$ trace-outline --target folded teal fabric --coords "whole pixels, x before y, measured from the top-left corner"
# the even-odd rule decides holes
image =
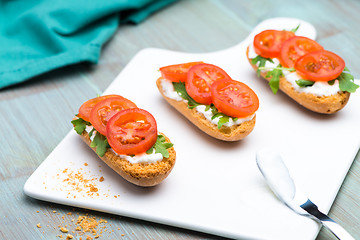
[[[33,77],[57,68],[85,61],[97,64],[99,58],[102,45],[113,35],[119,25],[123,23],[139,23],[145,19],[154,12],[175,1],[174,0],[52,0],[0,0],[0,88],[23,82]]]

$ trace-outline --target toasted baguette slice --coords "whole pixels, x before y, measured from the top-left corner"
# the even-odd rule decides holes
[[[199,113],[195,108],[191,109],[188,108],[188,104],[184,101],[178,101],[170,98],[165,95],[162,86],[161,81],[164,80],[162,77],[158,78],[156,83],[159,90],[161,94],[167,102],[182,114],[197,127],[209,135],[215,138],[225,141],[235,141],[240,140],[246,137],[253,129],[255,125],[256,119],[256,115],[250,120],[242,123],[238,125],[234,125],[230,127],[223,126],[218,130],[218,126],[210,122],[205,118],[203,114]]]
[[[174,147],[168,148],[169,154],[169,158],[163,158],[160,162],[145,164],[147,163],[137,163],[133,164],[117,155],[110,149],[106,151],[104,156],[100,158],[111,168],[121,176],[128,181],[134,184],[139,186],[146,187],[154,186],[158,184],[164,180],[169,174],[172,170],[175,164],[176,154]],[[97,149],[90,146],[91,142],[89,135],[85,130],[81,135],[82,140],[91,148],[95,151]],[[164,134],[159,133],[164,136],[167,142],[171,142]]]
[[[285,79],[287,78],[281,77],[279,83],[279,88],[286,94],[301,105],[310,110],[314,112],[325,114],[331,114],[336,112],[342,109],[346,105],[348,101],[350,96],[350,92],[339,92],[336,94],[328,96],[317,96],[313,94],[306,93],[302,93],[295,90],[290,82]],[[246,53],[248,60],[251,65],[256,72],[258,68],[257,65],[251,63],[251,60],[248,55],[249,51],[249,46]],[[270,78],[266,78],[267,71],[263,71],[259,74],[266,80],[270,81]]]

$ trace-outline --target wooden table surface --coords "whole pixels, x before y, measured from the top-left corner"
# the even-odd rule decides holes
[[[144,48],[153,47],[188,52],[208,52],[231,47],[244,39],[252,29],[262,20],[273,17],[296,17],[312,23],[318,31],[318,41],[327,48],[343,56],[355,77],[360,78],[360,33],[358,25],[360,21],[360,1],[352,0],[340,1],[322,0],[318,1],[306,0],[287,1],[275,0],[270,1],[224,0],[181,0],[156,13],[139,25],[121,25],[111,40],[104,46],[99,65],[80,64],[60,69],[33,79],[23,84],[0,90],[0,131],[2,136],[0,147],[0,204],[0,239],[61,239],[59,235],[65,239],[66,234],[59,230],[59,226],[66,226],[71,234],[78,239],[73,220],[86,214],[98,220],[105,219],[108,223],[99,223],[103,230],[99,239],[219,239],[219,237],[205,234],[118,216],[39,201],[26,196],[23,192],[23,186],[28,178],[71,129],[70,119],[74,116],[82,102],[97,95],[101,94],[137,52]],[[360,156],[357,156],[343,184],[330,212],[330,216],[346,228],[356,239],[360,239]],[[334,239],[327,230],[321,230],[317,239]]]

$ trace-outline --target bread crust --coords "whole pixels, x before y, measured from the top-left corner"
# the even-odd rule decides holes
[[[169,158],[163,158],[162,160],[155,163],[131,163],[125,159],[117,155],[110,149],[106,151],[104,156],[99,158],[107,164],[111,168],[121,176],[128,181],[134,184],[139,186],[146,187],[154,186],[162,182],[169,174],[172,170],[175,164],[176,157],[176,153],[174,147],[168,148],[169,154]],[[81,138],[92,150],[96,152],[96,147],[90,147],[91,141],[89,135],[86,131],[82,131]],[[169,138],[162,133],[158,133],[164,136],[166,142],[170,142]]]
[[[234,125],[230,127],[223,126],[219,129],[216,125],[210,122],[205,118],[203,114],[199,113],[195,108],[191,109],[188,108],[188,104],[184,101],[178,101],[170,98],[165,95],[162,86],[161,81],[164,79],[161,77],[157,79],[156,84],[161,94],[166,101],[183,115],[196,126],[203,131],[214,138],[219,139],[225,141],[237,141],[242,139],[249,135],[253,129],[255,125],[256,119],[256,115],[250,120],[242,123],[238,125]]]
[[[350,92],[339,92],[336,94],[328,96],[317,96],[313,94],[306,93],[302,93],[295,90],[292,85],[289,81],[287,81],[285,77],[281,77],[279,83],[279,89],[301,105],[310,110],[314,112],[325,114],[332,114],[342,109],[346,105],[348,101],[350,96]],[[257,65],[251,63],[251,60],[248,55],[249,51],[249,46],[246,52],[247,58],[249,62],[256,72],[258,68]],[[269,82],[271,78],[266,78],[267,71],[261,71],[260,75]]]

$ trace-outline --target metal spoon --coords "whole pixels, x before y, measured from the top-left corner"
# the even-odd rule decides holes
[[[278,198],[286,205],[295,212],[303,216],[310,217],[325,227],[337,237],[337,239],[346,240],[355,240],[345,229],[325,214],[319,211],[317,206],[307,198],[295,184],[289,173],[288,169],[282,160],[280,154],[270,149],[264,149],[258,152],[257,151],[256,159],[258,167],[266,180],[269,186]]]

